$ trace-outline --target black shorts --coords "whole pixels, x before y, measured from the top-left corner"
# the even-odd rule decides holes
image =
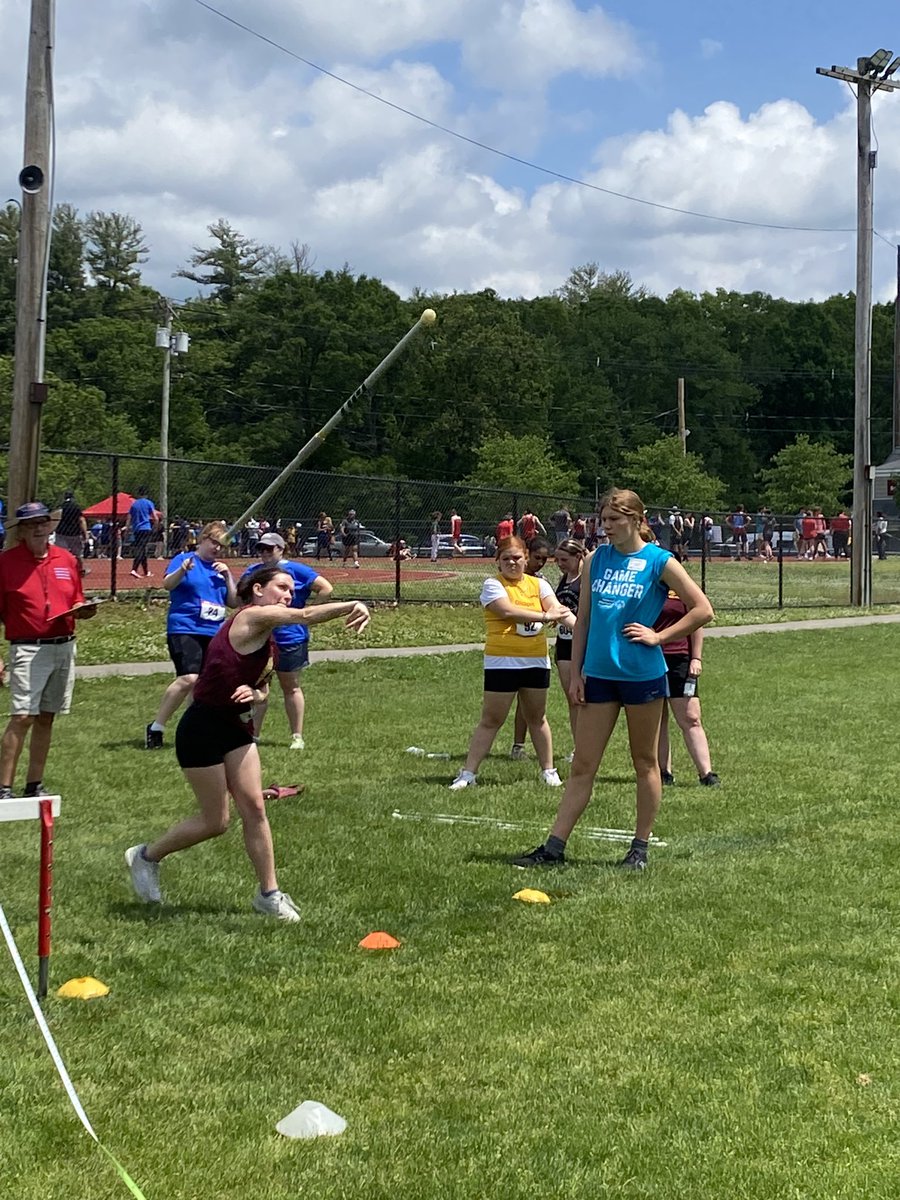
[[[187,634],[171,634],[166,637],[168,650],[178,676],[199,674],[205,660],[206,653],[213,636]]]
[[[484,670],[484,692],[512,693],[518,692],[522,688],[549,689],[551,672],[549,668],[539,667],[500,669],[493,668]]]
[[[669,699],[684,698],[684,687],[689,674],[689,665],[691,660],[689,655],[679,655],[675,656],[666,656],[667,676],[669,687]]]
[[[558,634],[555,644],[555,663],[566,662],[570,662],[572,658],[572,650],[573,638],[561,638]]]
[[[229,709],[220,709],[193,703],[188,708],[180,720],[176,730],[175,747],[177,761],[182,768],[194,768],[207,767],[222,764],[227,753],[253,743],[253,726],[249,719],[249,711],[244,714],[248,719],[242,721],[240,712]]]

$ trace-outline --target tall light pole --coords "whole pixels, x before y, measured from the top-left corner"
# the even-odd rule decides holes
[[[871,369],[873,198],[873,177],[877,156],[871,149],[871,100],[873,92],[879,90],[896,90],[900,84],[889,80],[900,64],[900,56],[892,60],[892,51],[880,49],[870,56],[858,58],[856,70],[846,67],[817,68],[817,73],[835,78],[856,86],[857,104],[857,240],[856,273],[853,500],[853,534],[851,552],[851,605],[868,608],[872,602],[872,481],[871,450]]]
[[[189,336],[182,332],[173,335],[172,330],[173,310],[168,300],[164,300],[165,312],[164,319],[166,323],[156,329],[156,347],[164,350],[162,382],[160,439],[160,489],[159,508],[162,522],[164,543],[167,543],[168,515],[168,485],[169,429],[171,361],[173,355],[187,353],[189,346]]]

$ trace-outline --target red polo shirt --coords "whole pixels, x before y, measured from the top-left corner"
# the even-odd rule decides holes
[[[46,558],[37,560],[25,544],[20,544],[0,554],[0,616],[8,641],[58,637],[74,634],[75,622],[73,616],[61,617],[55,615],[66,611],[84,600],[81,576],[76,559],[69,552],[50,544]]]

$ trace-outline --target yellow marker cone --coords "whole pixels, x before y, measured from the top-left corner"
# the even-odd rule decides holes
[[[86,1000],[103,997],[109,994],[110,988],[100,981],[92,977],[80,977],[68,981],[58,989],[57,994],[60,998],[81,999]]]
[[[544,892],[539,890],[529,888],[525,888],[516,893],[512,898],[519,901],[527,903],[550,904],[552,899]]]

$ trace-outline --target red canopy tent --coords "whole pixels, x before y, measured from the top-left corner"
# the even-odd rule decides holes
[[[113,511],[113,496],[109,497],[83,509],[83,516],[88,517],[111,518]],[[135,499],[125,492],[120,492],[115,496],[117,517],[127,517],[130,508]]]

